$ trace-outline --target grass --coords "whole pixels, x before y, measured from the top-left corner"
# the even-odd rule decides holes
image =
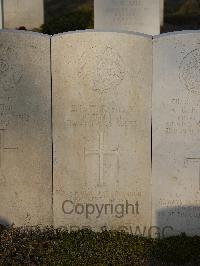
[[[0,228],[0,265],[53,265],[136,265],[184,265],[190,263],[189,265],[200,265],[200,237],[188,237],[185,235],[163,239],[154,239],[135,236],[120,232],[111,232],[107,231],[100,233],[96,233],[88,230],[84,230],[73,232],[69,232],[65,230],[49,228],[42,230],[38,228],[33,229],[19,228]]]

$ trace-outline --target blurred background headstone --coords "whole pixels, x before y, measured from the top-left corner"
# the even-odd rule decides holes
[[[136,0],[138,1],[133,0],[129,1],[111,0],[94,0],[94,19],[95,29],[118,30],[125,30],[143,33],[152,35],[156,35],[160,33],[160,0]]]
[[[40,28],[41,26],[44,22],[44,1],[42,0],[3,0],[4,23],[4,28],[10,29],[14,29],[22,27],[24,27],[28,29]]]

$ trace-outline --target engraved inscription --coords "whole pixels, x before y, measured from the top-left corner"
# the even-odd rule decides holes
[[[165,133],[169,135],[174,135],[176,134],[180,136],[191,136],[193,139],[196,135],[197,136],[197,138],[200,133],[200,121],[199,117],[200,113],[200,104],[198,98],[194,99],[190,97],[185,98],[181,97],[176,97],[178,98],[173,98],[169,100],[168,104],[169,112],[171,113],[170,120],[165,121]]]
[[[13,116],[14,108],[13,101],[14,97],[0,97],[0,128],[8,128],[8,126],[10,125],[12,114]]]
[[[85,157],[88,156],[98,156],[99,158],[99,178],[98,185],[101,186],[105,185],[104,176],[104,157],[107,155],[115,155],[117,158],[117,174],[119,171],[119,146],[115,147],[117,148],[113,150],[106,151],[104,145],[104,134],[102,131],[99,135],[99,145],[97,150],[87,150],[85,147],[84,152]]]
[[[5,129],[0,129],[0,167],[1,169],[3,165],[4,153],[7,151],[14,151],[18,149],[17,147],[10,147],[6,146],[5,141]]]
[[[140,12],[141,14],[140,10],[142,7],[142,5],[141,0],[113,0],[115,1],[111,1],[110,7],[108,8],[107,9],[108,14],[113,14],[113,21],[111,21],[115,26],[117,22],[117,25],[130,26],[133,24],[133,18],[135,22],[135,23],[140,24],[144,22],[141,19]]]
[[[187,54],[183,59],[180,65],[180,79],[185,88],[191,92],[191,93],[200,94],[200,49],[194,49],[194,50]]]
[[[106,128],[109,128],[114,125],[121,128],[129,128],[136,127],[136,121],[134,115],[135,106],[128,107],[131,109],[126,109],[122,107],[113,105],[108,106],[104,105],[99,105],[92,104],[87,106],[83,105],[75,105],[75,104],[71,106],[70,114],[71,113],[70,119],[66,118],[65,122],[68,127],[98,127],[98,129],[103,130]]]
[[[84,52],[81,56],[78,63],[78,70],[79,68],[78,74],[79,78],[83,81],[84,84],[94,91],[100,93],[105,93],[112,89],[112,90],[116,90],[124,79],[125,75],[125,68],[124,63],[122,58],[116,50],[110,47],[107,47],[97,54],[102,54],[98,56],[94,49],[98,49],[97,47],[93,47],[89,50]],[[90,61],[96,62],[92,65]],[[88,62],[88,58],[93,58],[89,60]]]
[[[21,126],[30,121],[30,114],[29,114],[26,112],[18,112],[18,110],[16,108],[16,102],[17,98],[15,97],[10,96],[8,97],[0,97],[0,128],[3,129],[8,129],[8,128],[11,124],[13,120],[17,121],[22,124],[21,125]]]

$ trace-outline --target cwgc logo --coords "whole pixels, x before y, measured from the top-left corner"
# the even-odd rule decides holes
[[[185,88],[192,93],[196,94],[200,94],[200,49],[195,49],[186,55],[183,59],[180,65],[180,79]]]
[[[21,79],[22,77],[22,68],[19,64],[18,62],[18,58],[17,54],[13,48],[7,47],[8,48],[4,48],[1,50],[0,59],[0,90],[2,90],[5,92],[9,92],[14,90]],[[0,46],[1,48],[1,43]]]
[[[123,60],[116,50],[110,47],[104,47],[104,49],[98,47],[94,47],[86,51],[82,54],[79,60],[78,73],[79,77],[83,83],[87,87],[99,93],[105,93],[112,89],[116,89],[120,84],[123,80],[125,75],[124,66]]]

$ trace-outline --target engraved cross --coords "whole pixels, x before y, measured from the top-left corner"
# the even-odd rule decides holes
[[[190,163],[194,162],[192,163],[198,163],[199,164],[198,179],[198,188],[200,192],[200,158],[196,158],[190,157],[191,158],[186,158],[186,162],[188,163],[192,162]]]
[[[2,168],[4,155],[4,152],[13,150],[17,150],[19,148],[14,148],[5,146],[5,129],[0,129],[0,168]]]
[[[98,184],[99,186],[103,186],[104,184],[104,157],[107,155],[116,155],[117,157],[117,169],[119,169],[119,146],[115,149],[114,150],[106,151],[104,145],[104,134],[102,131],[99,135],[99,142],[98,149],[96,150],[86,150],[86,147],[84,151],[86,158],[86,156],[95,155],[99,157],[99,177]]]

